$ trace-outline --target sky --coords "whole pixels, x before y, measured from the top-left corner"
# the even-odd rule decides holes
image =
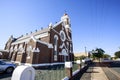
[[[74,49],[73,49],[75,53],[82,52],[86,51],[85,50],[85,46],[87,51],[91,51],[93,49],[98,48],[102,48],[107,54],[114,55],[114,52],[118,51],[120,47],[120,0],[0,0],[0,49],[4,49],[5,44],[11,35],[15,36],[13,37],[18,37],[22,35],[25,35],[26,33],[35,32],[36,29],[40,31],[41,27],[45,28],[52,22],[54,25],[57,21],[58,22],[65,12],[69,15],[71,21],[72,35],[73,45]]]

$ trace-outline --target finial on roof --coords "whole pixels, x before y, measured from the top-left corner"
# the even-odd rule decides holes
[[[11,35],[9,39],[9,40],[13,40],[13,35]]]
[[[52,27],[52,23],[49,24],[49,29],[53,28]]]
[[[25,34],[28,35],[28,33]]]
[[[52,23],[50,22],[49,26],[52,26]]]
[[[67,15],[67,11],[65,9],[64,16]]]
[[[37,32],[37,29],[34,31]]]
[[[11,38],[13,38],[13,35],[11,35]]]
[[[41,30],[43,30],[43,27],[41,27]]]

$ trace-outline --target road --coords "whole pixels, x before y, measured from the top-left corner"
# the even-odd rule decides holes
[[[0,73],[0,80],[11,80],[11,78],[12,74]]]

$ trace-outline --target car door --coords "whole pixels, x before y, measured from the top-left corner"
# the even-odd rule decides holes
[[[6,63],[2,61],[0,61],[0,72],[1,72],[5,71],[6,67],[5,63],[6,65]]]

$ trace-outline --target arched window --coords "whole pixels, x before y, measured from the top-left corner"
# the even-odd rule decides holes
[[[57,55],[58,51],[57,53],[58,41],[58,36],[56,34],[54,37],[54,61],[57,61]]]

